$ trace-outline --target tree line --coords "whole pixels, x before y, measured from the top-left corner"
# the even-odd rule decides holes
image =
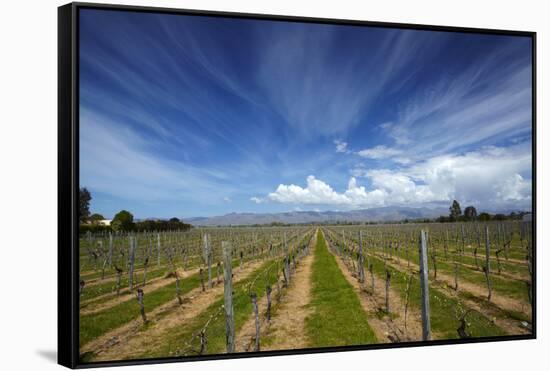
[[[460,203],[454,199],[449,209],[449,216],[440,216],[433,221],[443,223],[448,222],[483,221],[493,221],[516,220],[522,220],[524,215],[528,214],[528,212],[512,212],[509,214],[498,213],[492,214],[485,212],[478,213],[474,206],[467,206],[462,213]]]
[[[101,221],[106,219],[103,215],[96,213],[92,214],[90,210],[90,205],[92,198],[91,193],[85,188],[80,188],[79,201],[79,211],[80,233],[113,231],[116,232],[125,232],[134,231],[138,232],[149,231],[190,230],[193,226],[191,224],[185,223],[175,217],[168,220],[160,219],[154,219],[135,221],[132,213],[126,210],[121,210],[114,216],[109,225],[102,224]]]

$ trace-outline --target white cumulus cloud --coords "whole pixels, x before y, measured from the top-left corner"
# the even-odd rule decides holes
[[[311,175],[307,177],[307,186],[304,188],[294,184],[288,185],[280,184],[275,192],[269,193],[268,198],[273,201],[283,203],[308,204],[342,205],[352,207],[362,205],[382,205],[384,196],[380,190],[368,191],[362,186],[358,186],[355,178],[351,178],[348,185],[348,189],[343,193],[338,193],[328,184]]]
[[[370,169],[359,167],[352,170],[353,177],[349,179],[347,189],[342,192],[336,191],[328,184],[312,175],[308,176],[305,187],[293,184],[280,184],[274,192],[268,194],[267,199],[279,203],[302,204],[336,205],[350,208],[401,205],[418,205],[446,203],[456,199],[462,202],[490,209],[510,207],[517,208],[530,208],[532,184],[530,177],[531,171],[531,158],[530,147],[523,145],[505,148],[489,147],[463,154],[437,156],[404,168],[396,169]],[[366,178],[370,184],[368,188],[358,184],[357,177]]]

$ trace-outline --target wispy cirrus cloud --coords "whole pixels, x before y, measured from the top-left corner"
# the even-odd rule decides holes
[[[347,153],[348,151],[348,147],[347,149],[348,143],[337,139],[332,142],[335,144],[336,148],[335,148],[337,153]]]
[[[396,148],[388,147],[384,145],[378,145],[371,148],[364,149],[357,152],[358,155],[364,158],[379,160],[382,159],[390,159],[396,162],[405,164],[410,162],[410,160],[404,157],[403,158],[404,151]]]
[[[260,204],[266,201],[262,198],[256,197],[254,196],[250,198],[250,202],[251,201],[257,204]]]
[[[96,200],[104,205],[114,198],[112,209],[121,206],[120,200],[144,204],[145,216],[155,216],[169,204],[179,204],[187,215],[219,214],[232,211],[277,211],[288,203],[351,208],[397,204],[437,203],[455,197],[497,205],[524,207],[528,203],[531,186],[530,149],[518,151],[531,140],[531,73],[530,46],[525,39],[514,37],[356,27],[183,16],[172,16],[87,10],[81,14],[81,40],[82,184],[97,190]],[[522,159],[521,167],[513,161],[510,154]],[[480,182],[468,181],[470,172]]]

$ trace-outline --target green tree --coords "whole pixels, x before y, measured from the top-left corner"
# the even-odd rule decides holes
[[[452,221],[456,221],[459,220],[459,219],[462,214],[461,208],[459,203],[455,200],[453,200],[453,202],[449,209],[450,213],[450,218]]]
[[[88,218],[90,215],[90,202],[92,198],[90,192],[85,188],[80,188],[79,193],[79,219],[80,223],[83,223],[88,220]]]
[[[104,216],[100,214],[96,213],[93,214],[88,218],[92,221],[98,221],[105,220]]]
[[[491,218],[490,214],[486,213],[487,212],[483,212],[481,213],[480,213],[478,218],[479,218],[480,221],[487,221],[491,220]]]
[[[133,216],[129,211],[123,210],[116,214],[111,223],[111,227],[116,231],[129,231],[133,230],[135,225],[133,221],[134,217]]]
[[[473,206],[469,206],[464,209],[464,215],[466,219],[472,221],[476,219],[477,217],[477,211],[475,207]]]

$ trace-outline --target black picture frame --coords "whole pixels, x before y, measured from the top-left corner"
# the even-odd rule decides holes
[[[409,347],[503,341],[537,339],[536,289],[537,263],[536,200],[536,63],[536,32],[426,25],[290,16],[163,8],[139,6],[115,5],[77,2],[58,7],[58,319],[58,363],[69,368],[81,368],[181,362],[286,355]],[[533,282],[532,333],[528,335],[521,335],[475,338],[464,340],[440,340],[338,347],[289,350],[179,357],[84,363],[79,360],[79,337],[78,252],[79,234],[78,225],[79,147],[79,14],[80,9],[102,9],[119,11],[144,12],[201,16],[294,22],[350,25],[466,33],[521,36],[530,38],[532,43],[532,178],[533,185],[532,202],[533,228]]]

